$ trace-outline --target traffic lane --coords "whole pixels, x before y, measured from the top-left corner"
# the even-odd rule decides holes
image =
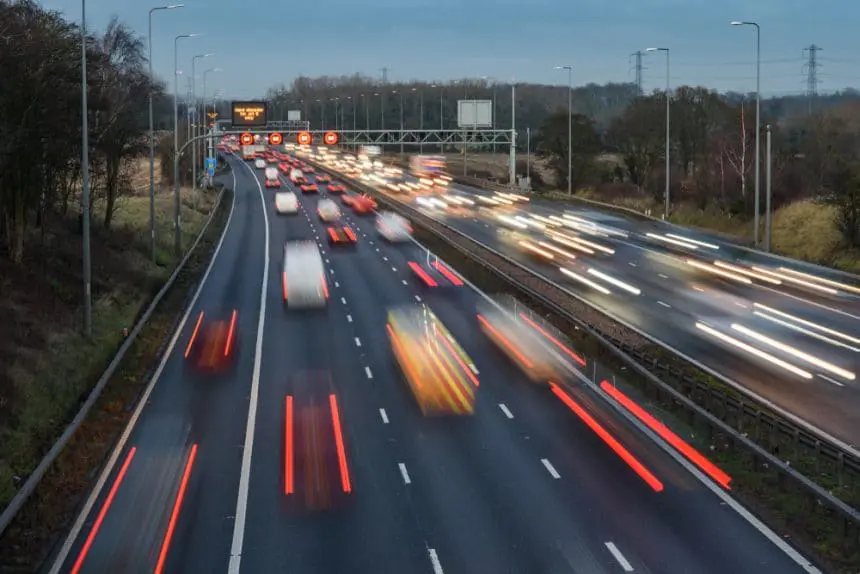
[[[494,426],[503,427],[491,432],[487,438],[477,436],[472,427],[448,431],[463,430],[463,435],[449,438],[459,451],[472,442],[476,446],[467,459],[488,459],[479,474],[491,478],[483,488],[500,491],[499,499],[512,500],[528,497],[534,511],[534,492],[545,493],[550,484],[529,487],[537,477],[519,482],[509,481],[512,491],[505,491],[499,480],[512,478],[512,469],[532,469],[545,481],[552,482],[552,478],[541,465],[538,453],[546,453],[548,461],[571,461],[577,475],[583,474],[581,460],[590,460],[590,466],[584,477],[576,476],[571,481],[578,489],[561,488],[556,495],[546,494],[547,506],[536,510],[540,517],[525,514],[508,502],[506,510],[525,523],[547,525],[550,531],[533,533],[545,543],[529,542],[543,559],[550,559],[560,548],[544,542],[555,538],[557,544],[582,539],[582,533],[566,533],[566,521],[574,519],[589,532],[602,533],[575,548],[602,548],[608,541],[623,549],[627,559],[635,563],[638,556],[646,567],[668,572],[681,571],[713,572],[742,571],[751,565],[788,564],[789,560],[760,535],[738,555],[725,557],[725,549],[735,542],[734,532],[751,529],[736,513],[716,520],[727,524],[726,546],[713,543],[713,535],[694,520],[722,511],[719,501],[712,497],[693,514],[686,511],[690,498],[685,492],[695,490],[697,496],[708,497],[709,493],[673,461],[642,437],[627,437],[626,444],[636,444],[639,458],[680,486],[662,495],[652,494],[599,440],[591,440],[588,430],[571,428],[572,414],[555,399],[530,384],[521,375],[513,374],[509,366],[477,331],[473,318],[465,310],[475,308],[476,295],[468,291],[470,300],[466,307],[450,304],[445,296],[427,296],[426,300],[474,360],[480,371],[479,410],[475,418],[490,415]],[[595,525],[576,516],[583,508],[596,503],[605,518]],[[507,418],[499,405],[518,411],[525,408],[530,412],[527,425],[520,418],[505,428]],[[672,496],[672,504],[643,505],[643,501],[652,501],[659,496]],[[505,452],[497,452],[498,460],[491,461],[486,452],[497,445]],[[555,424],[548,424],[545,409],[555,409]],[[658,524],[644,535],[639,531],[643,523],[654,524]],[[610,424],[615,436],[623,437],[625,432]],[[548,565],[530,563],[531,572]],[[590,483],[593,488],[581,489],[583,483]],[[650,451],[643,458],[641,450]]]
[[[253,361],[243,335],[252,333],[258,308],[264,236],[258,232],[255,220],[259,221],[260,201],[256,189],[251,189],[239,171],[231,221],[208,278],[158,381],[121,457],[68,556],[62,571],[71,570],[89,537],[93,536],[80,572],[135,571],[154,567],[158,559],[193,443],[198,445],[185,496],[166,562],[169,570],[184,571],[224,567],[229,550],[231,526],[228,521],[238,478],[240,452],[218,448],[224,444],[241,444],[244,421],[234,416],[234,405],[246,395]],[[230,305],[241,310],[236,323],[241,342],[236,351],[238,360],[233,371],[205,381],[191,372],[184,355],[200,312],[215,318]],[[113,485],[119,485],[95,535],[93,528]],[[125,459],[130,461],[123,474],[122,469]],[[129,460],[130,448],[136,450]]]
[[[269,303],[263,340],[255,455],[252,460],[243,564],[245,570],[265,572],[293,569],[332,572],[417,572],[429,566],[426,548],[409,513],[392,501],[398,489],[399,474],[393,461],[383,464],[391,455],[370,386],[366,385],[366,374],[350,321],[337,294],[337,283],[327,246],[321,242],[308,198],[302,198],[303,210],[296,216],[278,217],[271,211],[272,243],[270,257],[280,262],[283,257],[282,246],[286,241],[300,239],[317,241],[326,260],[330,294],[328,309],[322,312],[288,310],[283,307],[279,264],[272,267],[278,272],[270,274],[267,293]],[[297,494],[285,495],[285,397],[292,392],[291,380],[297,373],[317,371],[329,373],[336,392],[348,457],[349,476],[353,492],[344,508],[313,514],[302,513]],[[391,533],[398,533],[395,545]],[[294,476],[297,485],[303,478]]]
[[[465,332],[477,330],[473,320],[456,309],[437,309],[437,313],[464,345],[481,371],[483,398],[498,420],[510,425],[505,445],[524,444],[530,450],[542,453],[560,476],[556,505],[571,515],[584,506],[593,505],[601,509],[600,531],[612,534],[604,541],[615,544],[631,562],[641,562],[652,572],[747,572],[754,565],[781,572],[799,571],[798,566],[738,514],[731,510],[659,447],[620,419],[607,405],[588,391],[573,396],[665,484],[665,491],[656,494],[563,404],[544,386],[531,384],[522,377],[510,375],[515,366],[481,335],[466,337]]]
[[[578,509],[597,502],[607,520],[597,527],[603,532],[616,533],[605,541],[625,549],[624,553],[630,561],[637,557],[651,570],[664,572],[707,572],[748,571],[751,566],[783,572],[800,571],[799,567],[738,514],[729,508],[654,444],[634,433],[617,419],[603,422],[612,433],[633,449],[635,455],[653,470],[659,471],[668,486],[662,495],[654,494],[594,435],[575,419],[571,412],[549,393],[528,383],[522,376],[513,375],[506,359],[480,334],[474,321],[464,310],[474,310],[479,295],[464,289],[469,301],[453,306],[444,296],[427,299],[439,317],[475,361],[481,373],[480,404],[500,421],[508,419],[500,405],[515,411],[517,422],[508,427],[509,438],[490,442],[504,445],[508,452],[517,441],[527,445],[532,460],[505,465],[506,469],[536,466],[534,450],[546,452],[550,461],[561,460],[577,489],[561,489],[567,510],[572,517]],[[518,488],[518,494],[532,496],[533,490]],[[558,513],[543,511],[544,520]],[[588,468],[582,467],[582,459],[591,462]],[[383,253],[396,251],[383,245]],[[462,440],[467,443],[474,434],[470,434]],[[558,501],[553,501],[551,508],[558,508]],[[649,529],[640,528],[643,523],[649,523]],[[554,524],[553,531],[557,533],[560,527]],[[487,448],[484,442],[478,452]]]
[[[361,341],[373,378],[373,385],[381,390],[383,408],[396,434],[396,448],[401,466],[401,484],[406,493],[405,500],[446,572],[523,572],[568,571],[583,566],[594,572],[612,571],[612,556],[604,555],[597,537],[590,532],[587,512],[578,517],[557,514],[552,498],[544,492],[551,479],[541,465],[539,456],[527,450],[513,453],[496,425],[494,407],[484,403],[483,388],[478,390],[478,409],[474,417],[424,419],[407,385],[395,368],[385,330],[386,308],[417,303],[416,296],[437,310],[442,301],[432,295],[418,295],[399,266],[395,272],[382,257],[387,250],[392,261],[398,249],[381,246],[379,253],[365,249],[363,254],[340,254],[333,264],[355,325],[364,332]]]
[[[636,296],[588,274],[590,268],[610,267],[611,258],[594,265],[579,258],[565,266],[611,291],[611,295],[602,294],[591,287],[582,285],[559,272],[555,263],[537,256],[533,257],[500,241],[495,234],[469,222],[457,222],[462,231],[527,265],[550,279],[579,293],[583,298],[600,307],[611,311],[623,319],[642,328],[654,323],[680,330],[690,337],[708,337],[694,327],[697,321],[707,321],[711,326],[723,328],[769,353],[825,376],[815,381],[824,386],[854,383],[850,375],[858,367],[858,353],[850,347],[836,345],[786,326],[768,319],[756,310],[749,298],[758,295],[779,297],[774,292],[754,286],[740,285],[706,273],[692,274],[681,264],[665,267],[666,273],[651,273],[650,264],[648,273],[639,272],[642,267],[630,268],[611,266],[608,275],[642,291]],[[801,352],[831,363],[832,367],[809,366],[809,361],[800,357]],[[731,325],[738,325],[737,329],[752,330],[743,335]],[[773,344],[762,341],[761,336],[777,341]],[[742,351],[737,351],[742,358],[749,359]],[[797,351],[787,349],[779,345],[788,345]]]

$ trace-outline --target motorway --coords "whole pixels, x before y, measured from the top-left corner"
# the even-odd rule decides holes
[[[329,248],[315,208],[318,195],[300,195],[301,209],[297,215],[277,217],[272,207],[274,191],[262,187],[262,172],[232,158],[235,195],[230,219],[211,266],[129,426],[72,527],[46,569],[51,572],[346,572],[473,573],[756,572],[818,572],[787,544],[748,515],[720,488],[696,475],[585,387],[570,388],[570,396],[635,456],[660,484],[647,483],[546,387],[535,386],[516,371],[479,331],[474,313],[481,294],[465,286],[450,292],[428,292],[418,286],[406,263],[426,257],[418,244],[390,245],[378,240],[373,218],[344,214],[345,221],[359,232],[355,248]],[[338,400],[351,487],[345,504],[327,512],[300,512],[285,489],[285,402],[297,373],[327,372]],[[428,303],[474,361],[480,381],[474,417],[424,419],[394,364],[384,326],[388,307]],[[283,307],[280,273],[284,242],[295,239],[317,240],[324,257],[330,297],[324,312],[296,312]],[[235,309],[233,364],[218,374],[203,376],[189,369],[186,349],[196,336],[198,316],[230,322]]]
[[[782,410],[806,422],[851,448],[860,444],[860,389],[855,378],[860,366],[860,334],[856,326],[860,316],[860,290],[838,272],[826,273],[799,262],[784,261],[729,246],[710,236],[657,222],[641,221],[552,201],[490,203],[486,198],[505,199],[491,191],[452,185],[449,194],[473,202],[471,206],[420,203],[417,197],[400,194],[393,196],[542,274],[584,300],[733,381]],[[566,236],[591,241],[591,247],[551,239],[544,223],[561,215],[567,221]],[[500,229],[514,230],[544,252],[538,254],[500,236]],[[816,275],[816,281],[796,272]],[[576,257],[560,254],[558,248]]]

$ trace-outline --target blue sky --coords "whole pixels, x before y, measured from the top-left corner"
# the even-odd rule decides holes
[[[272,85],[291,82],[294,77],[361,73],[378,76],[385,65],[390,81],[418,78],[430,80],[481,76],[545,83],[566,83],[566,75],[552,69],[553,65],[574,65],[574,84],[634,80],[630,53],[655,45],[672,48],[672,84],[700,84],[723,90],[753,91],[755,87],[754,28],[730,28],[729,20],[754,20],[762,25],[762,92],[768,94],[803,93],[805,85],[803,48],[813,43],[821,46],[820,92],[860,85],[860,48],[856,40],[860,22],[859,0],[820,0],[811,6],[807,0],[463,0],[318,0],[310,3],[291,0],[184,0],[185,8],[155,13],[153,37],[155,71],[172,81],[174,36],[185,33],[203,33],[202,37],[180,41],[179,68],[190,71],[191,56],[214,51],[215,56],[198,62],[198,78],[203,68],[222,67],[223,73],[209,74],[209,83],[233,99],[261,95]],[[102,29],[114,13],[145,36],[149,8],[159,4],[138,0],[87,0],[88,27]],[[662,53],[646,57],[645,89],[661,88],[665,82],[665,60]],[[80,22],[80,0],[44,0],[43,6],[63,12],[70,19]]]

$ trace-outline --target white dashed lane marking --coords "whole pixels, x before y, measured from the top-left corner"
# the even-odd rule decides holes
[[[544,466],[550,474],[554,479],[559,479],[560,475],[553,466],[548,459],[545,458],[540,460]]]
[[[510,410],[509,409],[505,404],[501,403],[499,405],[500,410],[505,414],[505,416],[509,419],[513,419],[514,417]]]
[[[605,546],[620,565],[625,572],[633,572],[634,570],[632,566],[629,562],[613,542],[605,542]]]
[[[411,480],[408,472],[406,467],[404,463],[398,463],[398,466],[404,482],[406,485],[411,484]]]
[[[389,420],[386,412],[384,408],[380,408],[379,411],[382,420],[384,424],[389,424]]]
[[[373,377],[371,369],[369,367],[365,367],[365,372],[368,379],[372,379]]]

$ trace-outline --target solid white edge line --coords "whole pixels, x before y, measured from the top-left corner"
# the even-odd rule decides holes
[[[217,258],[230,225],[236,203],[236,183],[235,174],[231,171],[233,178],[233,198],[229,215],[223,231],[209,264],[186,311],[176,329],[160,361],[112,453],[97,482],[72,527],[64,543],[56,557],[49,574],[57,574],[64,564],[73,545],[79,534],[104,486],[141,415],[142,411],[173,352],[175,346],[207,280]]]
[[[238,574],[240,570],[241,557],[244,538],[244,531],[247,514],[250,475],[259,391],[263,336],[266,313],[266,296],[267,292],[270,258],[269,252],[270,230],[265,198],[262,187],[255,173],[247,164],[243,162],[257,185],[264,219],[265,239],[264,267],[262,280],[260,308],[248,413],[239,484],[233,534],[228,571],[231,574]]]
[[[635,570],[630,563],[613,542],[609,541],[604,543],[606,547],[612,555],[621,566],[625,572],[632,572]]]

